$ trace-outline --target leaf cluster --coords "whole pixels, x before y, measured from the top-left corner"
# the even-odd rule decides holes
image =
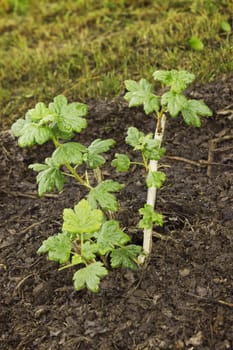
[[[129,102],[129,107],[142,105],[146,114],[149,114],[155,112],[158,118],[161,113],[167,112],[174,118],[181,114],[186,124],[196,127],[201,127],[201,117],[207,117],[212,115],[212,112],[204,102],[196,99],[189,99],[185,96],[184,91],[195,79],[195,75],[184,70],[169,70],[171,71],[163,70],[158,70],[153,73],[153,78],[158,81],[161,82],[162,86],[169,89],[161,96],[154,95],[153,87],[149,82],[144,79],[142,79],[138,82],[131,80],[126,80],[125,85],[128,91],[125,95],[125,99]]]
[[[62,269],[79,265],[79,269],[74,274],[73,278],[75,290],[80,290],[86,287],[93,292],[98,292],[100,282],[100,278],[108,274],[108,270],[102,261],[100,261],[101,257],[109,258],[110,265],[113,269],[119,267],[126,268],[137,269],[137,258],[141,251],[141,247],[136,245],[131,244],[127,245],[130,238],[120,227],[118,221],[114,220],[105,220],[103,212],[99,209],[93,209],[87,200],[83,199],[72,209],[64,209],[63,216],[63,222],[62,233],[53,236],[44,241],[38,252],[39,254],[44,253],[48,253],[49,260],[56,261],[62,264]]]
[[[45,193],[50,192],[56,188],[59,192],[63,189],[67,173],[63,172],[62,166],[69,168],[69,173],[72,166],[72,176],[79,178],[76,174],[76,170],[80,165],[85,164],[88,169],[95,169],[104,165],[105,159],[102,154],[108,151],[116,142],[112,139],[103,140],[99,139],[94,140],[88,147],[80,143],[70,141],[75,133],[80,133],[83,129],[87,127],[86,115],[88,109],[86,104],[76,102],[69,103],[64,95],[59,95],[47,106],[41,102],[37,103],[35,107],[27,112],[24,119],[17,120],[12,126],[12,131],[14,136],[18,137],[18,144],[22,147],[30,147],[36,144],[40,145],[50,140],[54,143],[56,149],[52,154],[50,158],[46,158],[44,163],[38,163],[30,165],[29,168],[38,172],[37,179],[39,196],[43,196]],[[104,207],[104,209],[117,208],[116,199],[111,197],[110,204]],[[116,185],[107,190],[115,192]],[[108,199],[103,198],[102,203]],[[92,187],[86,182],[87,187]],[[99,188],[95,192],[100,193]],[[106,193],[108,191],[101,191]]]
[[[74,274],[73,278],[75,290],[79,290],[86,287],[93,292],[98,292],[101,277],[108,274],[108,262],[112,268],[119,267],[137,269],[137,257],[141,251],[141,247],[129,243],[130,238],[120,227],[118,221],[107,219],[106,212],[116,212],[118,208],[118,203],[115,195],[123,186],[119,183],[110,179],[97,181],[97,185],[90,184],[89,180],[88,171],[101,168],[105,162],[103,154],[108,151],[116,142],[112,139],[103,140],[98,138],[88,146],[71,140],[75,133],[81,132],[87,125],[85,117],[87,112],[87,106],[80,103],[68,103],[66,98],[61,95],[54,98],[54,101],[47,106],[43,103],[38,103],[35,108],[28,111],[24,119],[19,119],[12,127],[13,134],[18,138],[18,142],[21,147],[30,147],[36,144],[42,144],[50,140],[54,143],[55,149],[51,156],[45,159],[44,163],[38,163],[28,166],[38,173],[37,178],[39,197],[56,188],[59,192],[64,188],[65,176],[71,176],[88,189],[87,199],[83,199],[71,209],[66,207],[63,212],[63,223],[61,232],[46,239],[38,250],[38,254],[47,253],[49,260],[56,261],[61,264],[61,269],[78,266],[78,270]],[[81,165],[85,165],[86,169],[85,177],[78,174]]]
[[[54,138],[69,140],[74,136],[74,132],[78,133],[87,127],[87,122],[85,118],[88,109],[86,104],[77,102],[69,103],[64,95],[59,95],[54,98],[53,102],[47,106],[42,102],[37,103],[35,107],[27,112],[24,119],[18,119],[12,126],[12,131],[14,136],[18,137],[18,143],[20,147],[30,147],[36,144],[40,145]]]

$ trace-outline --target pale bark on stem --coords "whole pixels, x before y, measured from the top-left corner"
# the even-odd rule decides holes
[[[147,256],[151,253],[152,245],[152,240],[153,228],[152,226],[148,229],[144,229],[143,244],[143,250],[145,255],[140,257],[139,262],[143,263],[146,257]],[[160,146],[161,146],[164,134],[165,127],[166,121],[166,116],[164,113],[161,117],[159,122],[157,122],[156,130],[155,131],[154,138],[160,142]],[[155,205],[156,199],[156,188],[154,187],[150,187],[149,189],[148,187],[147,198],[147,204],[151,205],[154,209]],[[157,171],[158,169],[158,161],[154,160],[150,160],[149,165],[149,170],[152,171]]]

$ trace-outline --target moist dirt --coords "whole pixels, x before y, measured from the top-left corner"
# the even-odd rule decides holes
[[[99,294],[93,294],[85,289],[78,293],[73,289],[72,278],[75,269],[59,271],[56,263],[47,260],[45,255],[39,256],[36,252],[44,239],[59,232],[62,225],[62,212],[65,207],[71,208],[87,193],[71,180],[67,181],[64,191],[60,194],[53,192],[39,199],[37,195],[36,174],[27,168],[29,164],[42,161],[51,154],[53,147],[49,144],[29,149],[20,149],[8,130],[0,134],[0,308],[0,349],[5,350],[116,350],[158,350],[162,349],[183,350],[233,350],[233,265],[232,260],[233,222],[233,77],[222,78],[205,86],[196,85],[186,92],[192,98],[203,99],[214,112],[213,117],[204,120],[200,129],[185,126],[181,118],[168,120],[163,146],[167,149],[166,157],[161,161],[161,167],[167,178],[164,187],[158,191],[156,209],[165,215],[165,227],[154,230],[153,249],[149,262],[137,271],[123,270],[111,270],[108,276],[102,280]],[[127,174],[117,174],[110,165],[110,161],[115,152],[121,153],[128,152],[133,156],[138,157],[124,142],[128,126],[135,126],[147,132],[154,130],[153,118],[145,116],[141,108],[129,109],[122,97],[114,100],[89,101],[88,127],[77,139],[87,145],[96,138],[115,138],[116,147],[106,155],[106,164],[103,174],[105,179],[111,178],[126,185],[119,195],[120,210],[117,216],[126,232],[132,236],[132,243],[142,244],[142,232],[136,227],[139,219],[138,210],[145,203],[146,191],[142,169],[134,168]]]

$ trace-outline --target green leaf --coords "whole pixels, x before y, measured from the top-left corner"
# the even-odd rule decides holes
[[[105,158],[99,153],[107,152],[110,148],[112,146],[116,143],[113,139],[100,140],[102,139],[95,139],[88,148],[86,153],[83,158],[89,168],[94,169],[98,167],[101,167],[105,162]]]
[[[58,128],[63,132],[68,133],[73,131],[78,132],[82,130],[87,127],[87,122],[85,118],[83,118],[87,113],[88,108],[86,104],[75,102],[68,104],[66,97],[62,95],[60,95],[54,98],[54,102],[49,104],[49,109],[51,113],[56,113],[57,117],[56,119]]]
[[[58,165],[62,165],[67,163],[72,164],[78,165],[82,164],[83,160],[83,153],[86,152],[86,147],[79,143],[73,142],[67,142],[69,143],[62,144],[53,152],[52,157],[53,161]]]
[[[155,139],[154,139],[152,134],[145,135],[145,134],[134,127],[130,127],[129,129],[128,127],[128,133],[126,139],[126,143],[127,143],[134,147],[134,150],[141,150],[146,158],[150,160],[159,160],[164,155],[165,151],[165,149],[160,147],[160,141]]]
[[[126,143],[130,145],[135,148],[138,146],[142,144],[142,139],[144,139],[145,135],[144,133],[140,131],[135,127],[129,127],[127,132]]]
[[[80,290],[86,287],[91,291],[95,293],[99,292],[100,277],[106,276],[108,273],[107,269],[105,268],[101,262],[95,262],[77,271],[73,276],[74,286],[76,290]]]
[[[91,233],[96,231],[100,229],[102,223],[103,215],[101,210],[91,208],[87,200],[83,199],[76,206],[75,204],[74,210],[65,208],[63,212],[63,230],[68,232],[76,234]]]
[[[230,33],[231,31],[231,26],[229,22],[227,21],[222,21],[221,24],[221,29],[227,33]]]
[[[21,118],[19,119],[11,126],[11,130],[14,136],[17,137],[21,136],[23,135],[22,131],[25,126],[25,124],[29,124],[29,122],[25,121],[25,120]]]
[[[97,251],[98,251],[98,245],[94,243],[89,242],[91,241],[87,241],[82,245],[81,254],[82,258],[86,260],[84,261],[91,261],[95,259]]]
[[[187,103],[187,99],[183,94],[177,93],[173,91],[167,91],[162,97],[161,101],[162,105],[167,107],[167,111],[169,112],[172,117],[176,117],[180,111],[184,108]]]
[[[161,187],[166,178],[165,174],[164,172],[156,171],[150,171],[147,176],[146,181],[147,186],[148,188],[152,187],[159,188]]]
[[[154,211],[154,208],[150,205],[145,203],[144,208],[139,209],[139,213],[144,217],[140,220],[139,224],[139,228],[148,229],[150,229],[154,223],[158,226],[162,226],[163,224],[163,216],[160,214]]]
[[[186,105],[185,108],[183,108],[181,112],[184,120],[186,124],[191,125],[195,127],[200,127],[201,125],[201,121],[200,116],[204,116],[209,117],[207,116],[212,116],[212,112],[209,108],[203,101],[193,100],[188,100]]]
[[[111,180],[105,180],[98,184],[95,188],[91,189],[87,197],[88,201],[90,204],[92,208],[96,208],[99,204],[101,208],[105,210],[116,211],[118,210],[118,205],[116,197],[110,192],[119,192],[124,186],[121,184],[115,181]]]
[[[29,168],[34,170],[40,173],[37,175],[38,191],[39,196],[43,196],[46,192],[50,192],[55,188],[57,188],[59,192],[63,189],[64,185],[64,177],[59,168],[56,164],[54,164],[51,158],[46,158],[45,163],[46,164],[33,164],[29,165]]]
[[[111,253],[111,266],[114,268],[118,268],[120,267],[125,268],[129,268],[133,270],[137,270],[138,266],[137,261],[137,259],[142,250],[141,246],[133,245],[130,245],[116,249],[114,249]]]
[[[165,148],[161,147],[160,146],[160,141],[150,137],[152,137],[152,135],[148,135],[144,138],[143,143],[142,151],[146,159],[153,160],[160,160],[163,155],[164,155],[166,151]]]
[[[101,230],[94,235],[97,239],[97,244],[100,255],[104,256],[115,248],[115,246],[120,246],[126,244],[130,239],[131,238],[120,229],[118,221],[112,220],[109,221],[106,221],[101,228]]]
[[[195,75],[184,70],[180,70],[180,71],[176,70],[172,70],[168,71],[164,70],[158,70],[153,73],[153,76],[155,80],[159,80],[160,81],[166,86],[170,86],[172,91],[179,93],[183,92],[186,88],[189,85],[194,81],[195,77]]]
[[[52,128],[52,131],[54,136],[57,140],[61,139],[62,140],[67,141],[73,138],[74,136],[74,132],[72,131],[68,131],[66,132],[62,131],[59,129],[57,124],[54,124]]]
[[[188,40],[189,47],[190,46],[193,50],[198,51],[202,51],[204,49],[204,45],[202,41],[198,36],[194,35]]]
[[[26,119],[36,122],[43,121],[41,120],[45,119],[45,121],[53,121],[54,119],[54,113],[51,113],[44,103],[42,102],[38,102],[40,103],[37,103],[34,109],[30,109],[26,114]]]
[[[74,253],[72,257],[71,264],[73,266],[78,265],[84,263],[84,261],[82,257],[80,257],[82,256],[76,253]]]
[[[40,144],[40,145],[46,142],[53,137],[51,129],[47,126],[41,126],[38,124],[26,121],[23,121],[23,119],[19,119],[16,123],[13,124],[12,129],[14,135],[18,137],[19,137],[18,142],[19,146],[22,147],[28,147],[32,146],[36,144]]]
[[[128,171],[129,168],[131,163],[129,158],[128,156],[123,154],[118,154],[118,153],[114,155],[116,157],[111,163],[112,166],[116,167],[117,171],[121,172],[125,172]]]
[[[141,105],[143,105],[145,113],[149,114],[153,112],[157,112],[160,108],[159,99],[160,98],[153,94],[153,87],[147,80],[143,79],[142,79],[138,82],[131,80],[127,80],[125,81],[125,85],[127,89],[129,92],[125,94],[124,99],[129,102],[129,107],[133,107]]]
[[[56,261],[57,261],[61,264],[66,263],[70,258],[71,251],[72,247],[72,243],[70,237],[65,233],[60,233],[57,235],[52,236],[47,239],[47,240],[43,241],[43,242],[42,246],[38,249],[37,253],[39,254],[48,252],[48,256],[49,260]]]

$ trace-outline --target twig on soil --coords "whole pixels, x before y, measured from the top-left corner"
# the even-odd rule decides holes
[[[34,275],[32,273],[26,276],[21,280],[19,282],[14,289],[13,294],[13,296],[15,296],[17,292],[27,279],[28,279]]]
[[[29,231],[31,231],[29,230],[37,226],[38,226],[43,223],[45,222],[45,220],[41,220],[41,221],[34,223],[27,227],[23,230],[18,233],[19,235],[24,234]]]
[[[205,302],[211,303],[215,303],[226,306],[231,307],[233,307],[233,303],[227,302],[219,299],[218,301],[218,299],[203,297],[197,295],[192,293],[186,293],[186,294],[196,298],[200,300],[207,301]]]
[[[207,176],[210,177],[211,177],[212,173],[212,164],[214,161],[214,152],[225,151],[226,151],[226,148],[220,148],[216,149],[216,145],[219,143],[233,139],[233,135],[227,135],[222,137],[221,137],[210,140],[209,143],[208,161],[209,164],[207,168]]]
[[[38,199],[38,195],[37,192],[32,192],[24,193],[16,191],[9,191],[1,190],[3,193],[14,196],[15,197],[23,197],[27,198]],[[44,194],[44,197],[49,198],[56,198],[60,195],[56,194]]]
[[[175,156],[165,156],[162,158],[177,161],[182,161],[180,162],[188,163],[188,164],[200,167],[212,165],[216,166],[220,166],[233,167],[233,165],[229,164],[224,164],[217,162],[215,162],[207,160],[208,161],[204,160],[194,161],[183,157]],[[213,150],[216,151],[216,150],[217,149]]]

